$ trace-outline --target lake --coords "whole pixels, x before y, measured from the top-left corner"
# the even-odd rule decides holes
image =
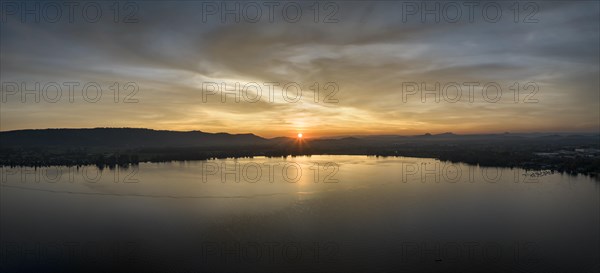
[[[419,158],[398,157],[324,156],[278,158],[252,158],[163,163],[143,163],[133,167],[101,170],[95,167],[1,168],[1,272],[70,271],[92,271],[96,270],[162,272],[236,271],[247,272],[285,271],[306,272],[443,272],[447,271],[478,272],[597,272],[600,268],[600,182],[591,177],[503,168],[491,168]]]

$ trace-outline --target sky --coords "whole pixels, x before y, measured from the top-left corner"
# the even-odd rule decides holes
[[[600,6],[598,1],[487,2],[401,1],[294,2],[138,1],[123,2],[97,1],[76,3],[59,1],[29,2],[3,1],[0,8],[0,78],[2,93],[0,108],[0,130],[56,128],[128,127],[168,130],[243,133],[253,133],[262,137],[293,136],[302,131],[306,137],[383,134],[406,135],[451,132],[459,134],[517,132],[596,132],[600,131],[599,47]]]

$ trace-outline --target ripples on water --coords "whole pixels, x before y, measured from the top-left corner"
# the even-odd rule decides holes
[[[369,272],[377,271],[436,272],[448,271],[503,272],[511,271],[546,272],[599,271],[599,183],[590,178],[545,172],[527,172],[521,169],[489,168],[414,158],[380,158],[360,156],[313,156],[290,158],[264,158],[166,163],[146,163],[127,169],[99,170],[94,167],[74,168],[2,168],[1,209],[2,272],[20,271],[83,271],[98,270],[159,272],[166,271],[307,271],[330,272],[354,271]]]

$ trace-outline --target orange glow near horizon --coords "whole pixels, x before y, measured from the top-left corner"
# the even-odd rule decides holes
[[[184,132],[195,131],[201,131],[207,133],[253,134],[265,138],[270,138],[288,136],[294,139],[304,141],[308,139],[329,138],[355,136],[382,135],[401,135],[405,136],[420,135],[427,133],[434,134],[439,134],[449,132],[456,134],[466,135],[471,134],[501,134],[506,132],[515,133],[530,133],[534,132],[543,133],[570,132],[581,132],[598,133],[598,131],[590,128],[572,128],[568,129],[557,126],[542,126],[538,129],[522,128],[519,126],[514,126],[517,128],[508,128],[505,126],[482,126],[478,129],[473,126],[451,126],[453,127],[432,125],[416,128],[386,129],[374,128],[370,126],[358,125],[351,128],[329,128],[325,129],[317,128],[304,128],[302,129],[281,127],[283,128],[272,127],[267,129],[255,126],[241,127],[209,126],[153,126],[149,124],[143,124],[139,123],[123,126],[117,125],[89,126],[85,126],[85,124],[69,126],[27,126],[28,124],[12,128],[5,125],[5,120],[3,115],[1,131],[21,130],[30,129],[45,129],[66,128],[73,129],[96,128],[141,128],[155,130],[164,130]],[[294,132],[290,136],[290,131]]]

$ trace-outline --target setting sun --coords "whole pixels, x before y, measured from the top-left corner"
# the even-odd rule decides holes
[[[557,272],[600,271],[600,49],[600,0],[374,0],[198,0],[0,0],[0,43],[0,272],[80,272],[125,269],[129,272],[281,271],[361,272],[376,267],[377,271],[494,272]],[[552,237],[537,233],[545,228]],[[77,244],[76,253],[67,244]]]

